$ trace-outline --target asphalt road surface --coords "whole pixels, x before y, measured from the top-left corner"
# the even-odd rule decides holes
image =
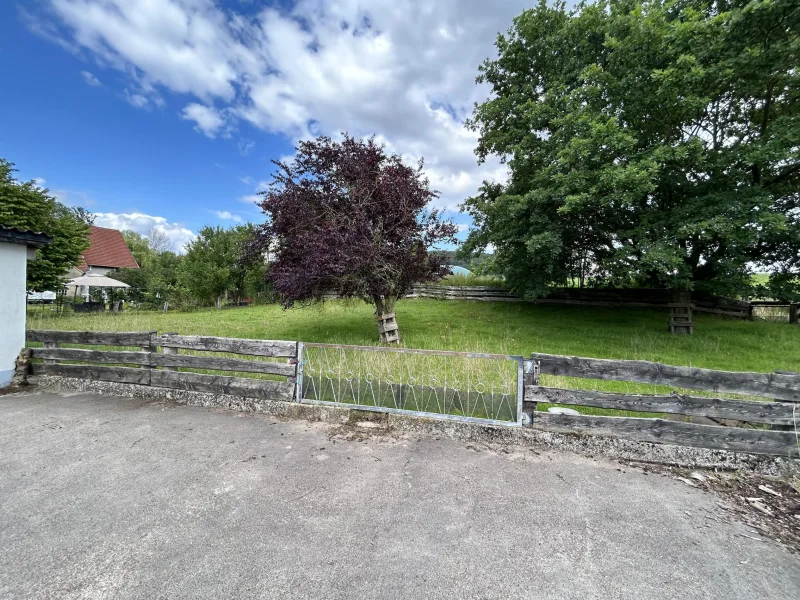
[[[743,525],[726,521],[715,497],[671,479],[608,462],[561,453],[537,453],[525,448],[497,451],[447,439],[345,438],[329,425],[280,420],[266,416],[88,395],[35,394],[0,396],[0,598],[239,598],[379,598],[716,599],[797,599],[800,595],[800,560],[769,540],[754,541]]]

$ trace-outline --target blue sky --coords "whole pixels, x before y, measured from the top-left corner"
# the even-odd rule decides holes
[[[178,250],[204,224],[230,225],[240,220],[258,222],[263,218],[251,200],[273,171],[270,160],[290,156],[296,141],[320,134],[376,135],[390,148],[412,161],[424,156],[428,177],[443,196],[438,203],[459,223],[467,225],[467,217],[457,212],[459,202],[476,191],[482,179],[503,179],[506,170],[495,160],[479,167],[473,153],[476,135],[463,127],[463,120],[488,91],[473,83],[480,61],[491,54],[496,33],[507,28],[526,3],[508,0],[498,6],[475,0],[443,0],[436,3],[395,0],[352,0],[285,2],[186,0],[46,0],[0,3],[0,52],[6,85],[0,99],[0,156],[16,163],[21,179],[41,178],[53,194],[69,204],[82,205],[97,214],[97,224],[146,232],[155,226],[168,234]]]

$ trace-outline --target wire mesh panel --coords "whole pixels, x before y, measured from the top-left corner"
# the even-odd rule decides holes
[[[517,423],[520,416],[519,374],[522,357],[498,355],[322,344],[304,344],[302,360],[302,379],[298,381],[302,398],[307,401],[326,402],[360,406],[376,410],[398,411],[509,423]]]

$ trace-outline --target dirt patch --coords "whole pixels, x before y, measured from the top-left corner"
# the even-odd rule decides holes
[[[350,419],[348,423],[331,426],[328,435],[328,439],[355,442],[380,441],[396,441],[399,437],[396,432],[392,431],[386,420],[375,420],[377,419],[364,420]]]
[[[689,486],[712,492],[720,498],[717,504],[723,513],[743,523],[753,530],[744,536],[761,542],[766,537],[773,539],[793,553],[800,554],[800,476],[772,477],[744,471],[729,472],[709,470],[692,470],[656,465],[637,465],[633,463],[629,466],[637,466],[647,473],[658,473],[680,481]],[[704,515],[703,518],[715,519],[715,515]]]

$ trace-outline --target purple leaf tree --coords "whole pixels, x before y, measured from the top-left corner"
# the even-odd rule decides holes
[[[322,300],[327,296],[358,297],[375,306],[381,340],[389,342],[399,342],[399,331],[387,336],[385,330],[392,328],[395,303],[409,292],[414,284],[439,279],[448,273],[443,257],[429,250],[439,243],[455,241],[456,226],[442,217],[439,211],[428,208],[429,202],[438,196],[422,172],[422,162],[415,168],[405,164],[397,154],[389,155],[374,139],[358,140],[346,134],[341,142],[325,137],[300,143],[291,162],[275,162],[278,170],[259,204],[268,219],[258,230],[251,252],[275,255],[267,273],[285,307]]]

